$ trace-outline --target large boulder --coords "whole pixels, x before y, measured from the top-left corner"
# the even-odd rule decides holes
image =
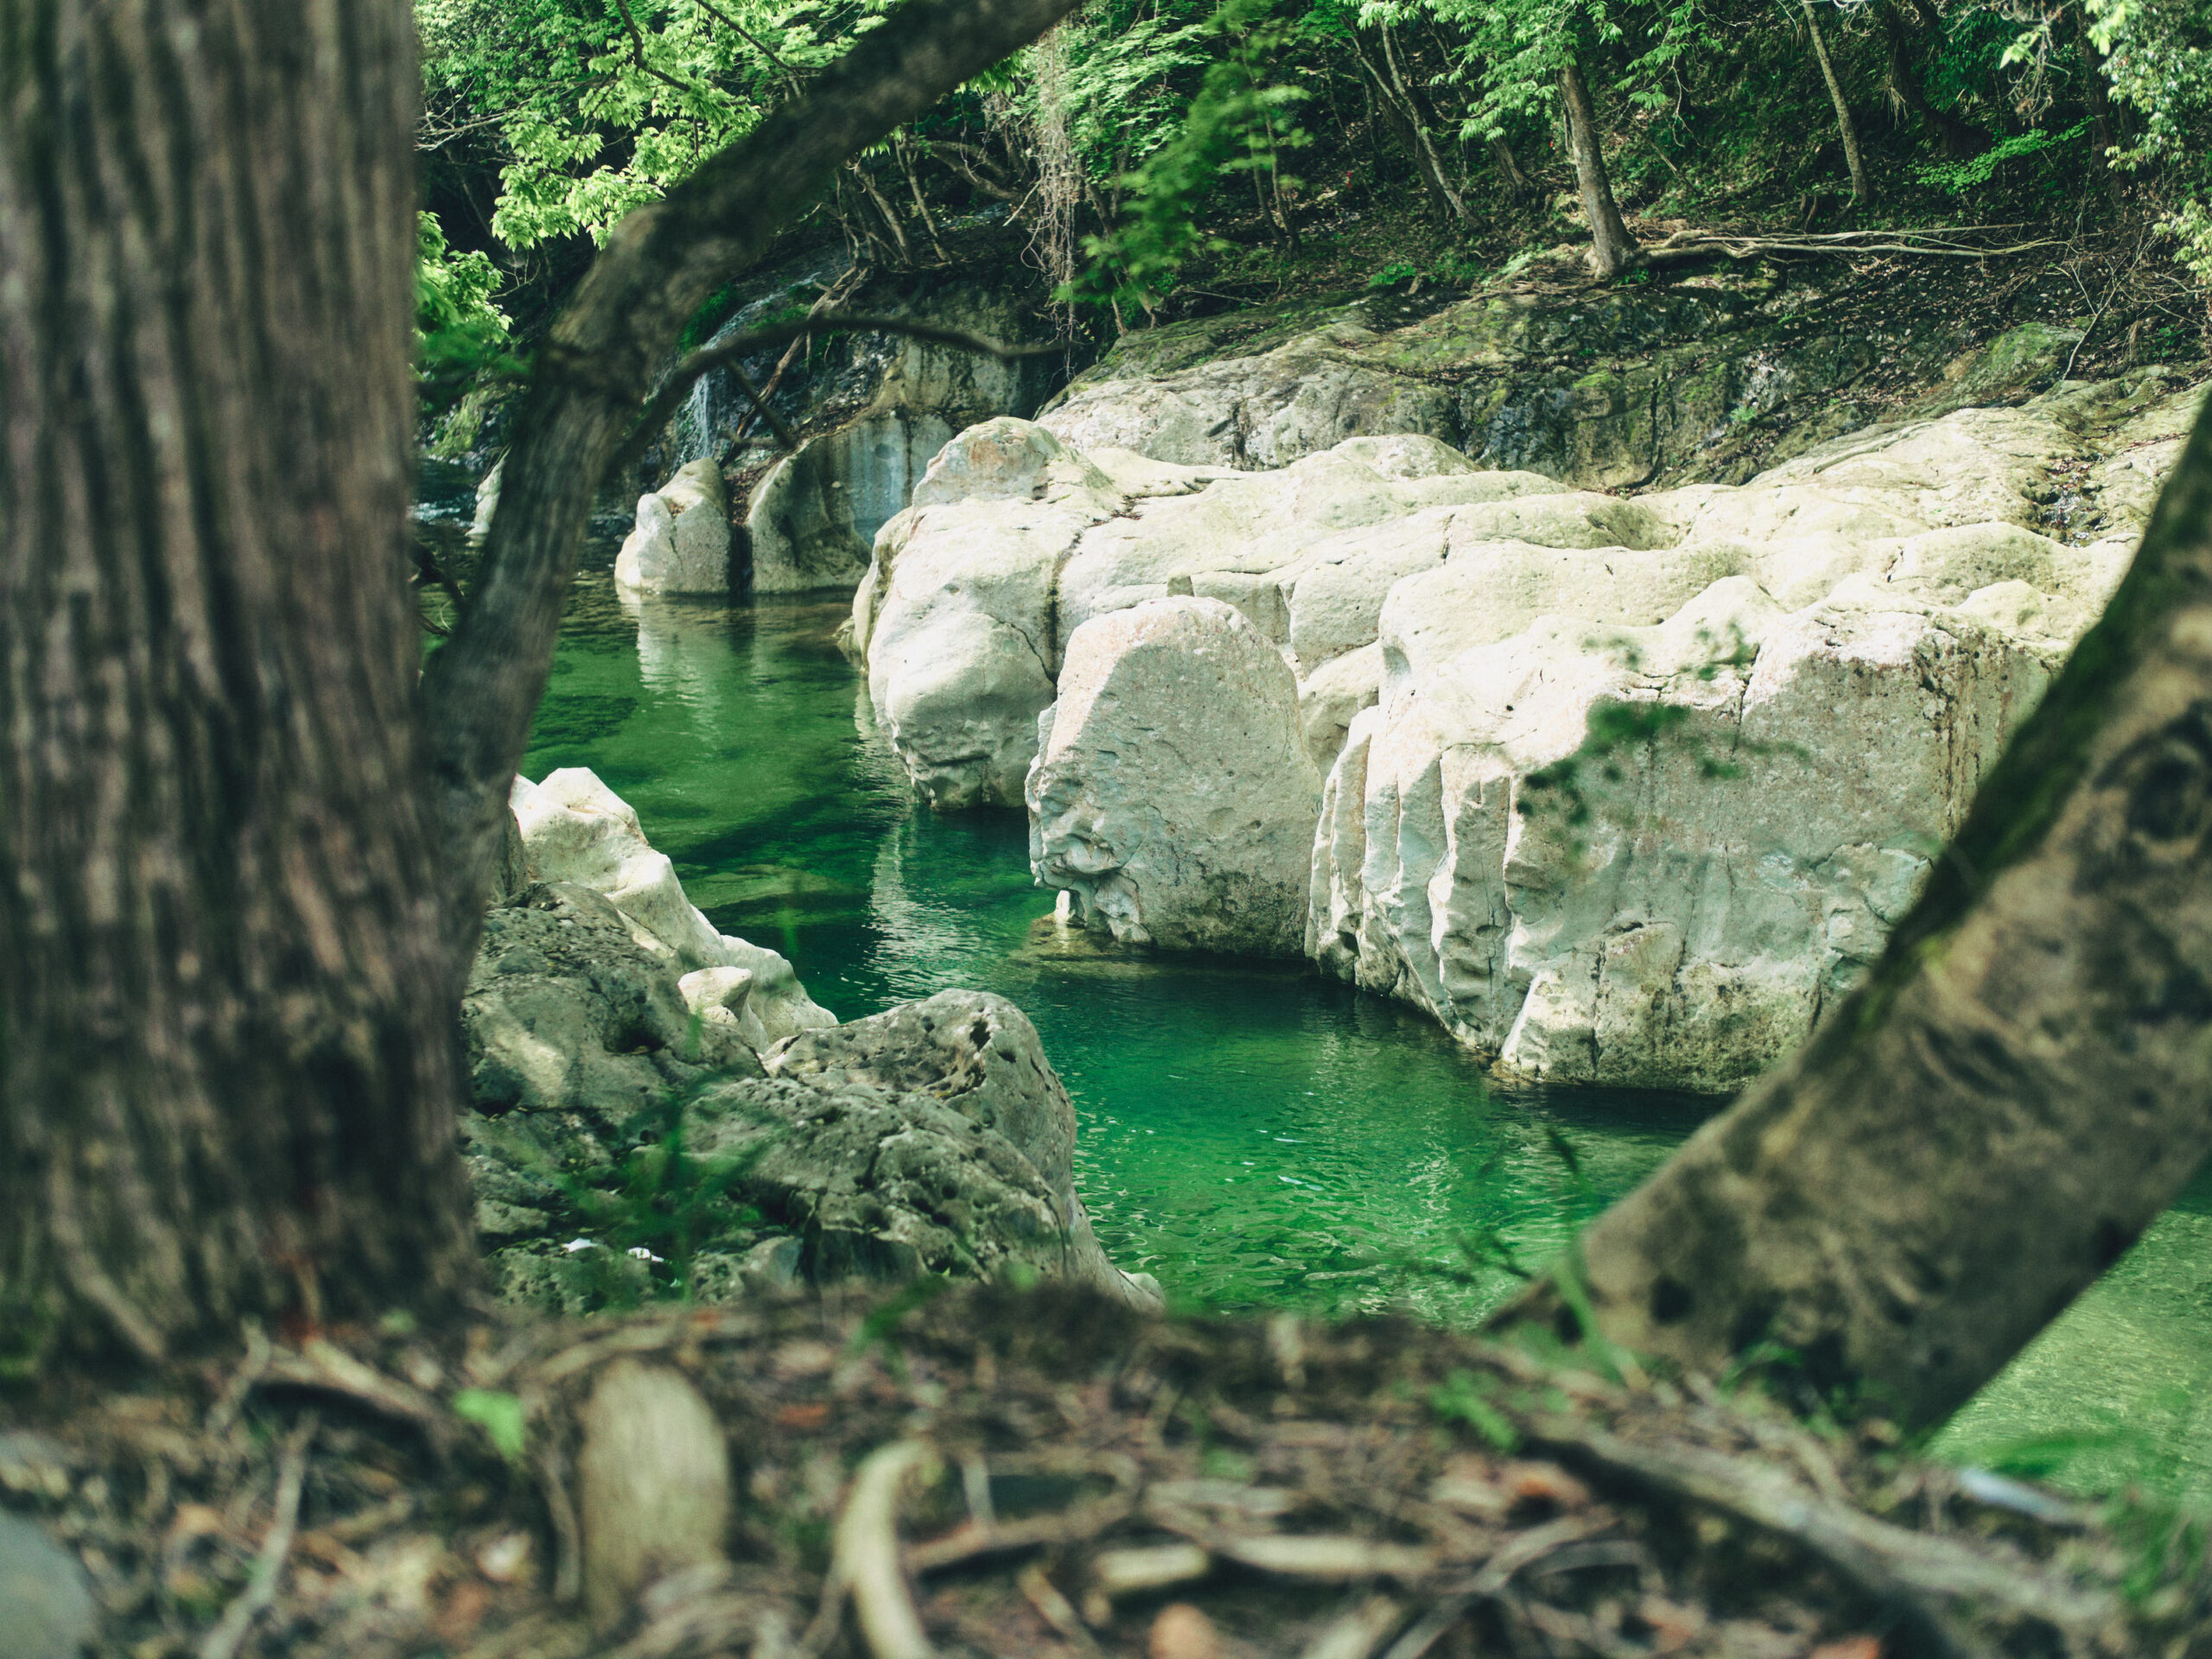
[[[1480,472],[1442,445],[1417,436],[1357,439],[1272,476],[1165,464],[1110,448],[1080,455],[1037,425],[1005,417],[968,429],[937,456],[908,509],[886,525],[854,603],[854,645],[865,657],[874,709],[921,793],[940,809],[988,803],[1018,806],[1037,742],[1037,717],[1052,700],[1065,644],[1084,620],[1175,593],[1219,599],[1242,608],[1264,635],[1282,644],[1296,620],[1282,590],[1284,566],[1306,554],[1317,564],[1343,555],[1347,533],[1457,505],[1557,491],[1563,486],[1531,474]]]
[[[775,463],[752,493],[746,518],[751,550],[751,587],[757,594],[831,590],[849,594],[867,572],[874,539],[881,526],[903,509],[931,458],[954,434],[952,425],[935,411],[881,410],[805,441],[796,452]]]
[[[1296,680],[1281,652],[1236,607],[1217,599],[1167,597],[1092,619],[1071,637],[1054,704],[1041,717],[1039,753],[1027,779],[1033,868],[1040,881],[1073,895],[1076,915],[1125,942],[1268,956],[1297,956],[1302,945],[1307,881],[1320,781],[1303,744]]]
[[[730,529],[728,503],[720,467],[711,459],[687,462],[659,489],[639,497],[634,527],[618,554],[613,573],[618,587],[633,593],[722,595],[730,591]]]
[[[587,887],[564,882],[537,885],[486,913],[484,934],[462,1003],[462,1022],[475,1102],[481,1110],[583,1110],[619,1123],[671,1091],[690,1086],[712,1072],[736,1068],[759,1071],[753,1048],[733,1024],[695,1020],[670,960],[609,899]]]
[[[1074,1185],[1076,1114],[1065,1087],[1044,1055],[1041,1039],[1028,1018],[1008,1000],[987,993],[953,990],[826,1030],[804,1033],[772,1050],[766,1060],[772,1077],[827,1085],[870,1085],[902,1098],[923,1094],[955,1111],[976,1130],[979,1147],[1001,1139],[1036,1173],[1049,1194],[1056,1221],[1045,1265],[1049,1271],[1113,1291],[1141,1303],[1156,1303],[1158,1288],[1147,1274],[1123,1274],[1105,1258]],[[840,1185],[829,1160],[799,1157],[788,1147],[763,1168],[763,1180],[786,1168],[821,1200],[808,1199],[810,1218],[826,1227],[823,1206],[836,1185],[840,1204],[856,1201],[859,1189]],[[870,1235],[880,1245],[918,1238],[926,1229],[908,1203],[903,1217],[888,1210]],[[827,1247],[817,1241],[814,1251],[871,1254],[875,1248],[851,1241]]]
[[[1524,474],[1483,473],[1429,438],[1357,439],[1259,475],[1152,463],[1174,493],[1130,489],[1141,463],[1122,450],[1086,455],[1049,431],[999,422],[984,454],[949,446],[940,477],[974,480],[974,498],[932,499],[887,528],[855,615],[878,708],[916,778],[957,776],[953,799],[1001,799],[1025,745],[1020,715],[1052,705],[1029,791],[1037,871],[1090,918],[1131,938],[1217,949],[1237,925],[1205,893],[1226,868],[1255,878],[1314,823],[1300,944],[1324,969],[1414,1002],[1516,1074],[1556,1080],[1726,1090],[1787,1052],[1877,956],[1989,766],[2126,569],[2148,498],[2198,397],[2155,371],[2101,388],[2067,385],[2018,409],[1974,408],[1843,435],[1737,485],[1704,483],[1624,499]],[[1173,617],[1287,665],[1267,696],[1272,759],[1219,797],[1260,804],[1276,836],[1204,803],[1225,755],[1179,753],[1217,683],[1189,674],[1194,647],[1161,652],[1146,619]],[[976,697],[972,664],[1019,656],[1024,670]],[[1317,821],[1305,804],[1314,770],[1326,774]],[[1124,492],[1117,512],[1090,473]]]
[[[461,1126],[484,1237],[496,1276],[509,1298],[580,1312],[649,1294],[656,1262],[650,1247],[621,1248],[639,1232],[639,1204],[688,1219],[692,1294],[712,1300],[799,1282],[907,1279],[924,1273],[989,1278],[1027,1271],[1077,1281],[1153,1306],[1160,1295],[1149,1276],[1122,1274],[1105,1255],[1073,1185],[1074,1111],[1032,1025],[1010,1002],[982,993],[950,992],[849,1025],[802,1033],[769,1051],[766,1073],[739,1044],[716,1050],[705,1033],[715,1069],[694,1065],[671,1046],[612,1059],[582,1085],[503,1103],[483,1097]],[[582,936],[582,950],[617,954],[604,932]],[[648,1042],[666,1027],[651,1020],[640,1028]],[[682,1165],[667,1162],[671,1143],[682,1147]]]

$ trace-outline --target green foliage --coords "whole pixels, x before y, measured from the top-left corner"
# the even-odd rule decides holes
[[[1500,1386],[1496,1377],[1455,1370],[1429,1395],[1430,1410],[1440,1421],[1463,1423],[1497,1450],[1510,1454],[1519,1447],[1519,1433],[1511,1421],[1493,1402]]]
[[[1264,171],[1278,188],[1293,182],[1280,173],[1281,156],[1311,142],[1291,112],[1307,96],[1302,88],[1269,79],[1269,59],[1297,39],[1297,26],[1274,16],[1282,0],[1224,0],[1210,20],[1179,33],[1176,40],[1210,39],[1218,41],[1221,56],[1209,66],[1178,130],[1162,140],[1142,163],[1122,178],[1128,208],[1120,228],[1084,239],[1094,270],[1065,296],[1103,302],[1128,300],[1151,308],[1172,289],[1178,272],[1200,252],[1228,245],[1200,231],[1200,210],[1226,178]]]
[[[702,1158],[688,1147],[684,1128],[691,1094],[673,1092],[645,1108],[622,1128],[620,1140],[628,1147],[609,1172],[582,1174],[560,1167],[521,1135],[505,1134],[495,1121],[485,1133],[501,1137],[510,1156],[558,1190],[589,1240],[584,1248],[572,1248],[556,1266],[563,1289],[587,1306],[632,1306],[643,1293],[658,1299],[689,1300],[694,1294],[696,1256],[731,1234],[750,1236],[765,1218],[740,1196],[742,1184],[770,1146],[765,1135],[740,1154]],[[625,1265],[632,1260],[645,1265],[642,1275]]]
[[[748,132],[801,75],[833,60],[879,20],[877,5],[825,9],[783,0],[416,0],[434,128],[442,111],[494,126],[506,157],[493,229],[510,247],[526,248],[552,238],[584,235],[599,241],[631,208],[657,199],[717,150]]]
[[[2164,184],[2168,202],[2159,229],[2176,246],[2177,259],[2202,283],[2212,286],[2212,148],[2203,137],[2212,121],[2212,18],[2196,0],[2087,0],[2093,41],[2104,54],[2113,97],[2142,116],[2139,141],[2113,156],[2114,165],[2152,175]]]
[[[519,1463],[526,1447],[526,1409],[518,1396],[504,1391],[470,1388],[458,1391],[451,1402],[454,1414],[482,1428],[496,1451],[509,1463]]]
[[[570,1179],[569,1197],[587,1224],[609,1249],[635,1255],[641,1250],[652,1266],[665,1269],[652,1278],[658,1294],[688,1298],[693,1292],[693,1265],[699,1250],[726,1234],[760,1224],[761,1213],[736,1197],[736,1190],[766,1151],[766,1141],[739,1155],[706,1160],[691,1154],[684,1141],[685,1096],[672,1095],[640,1113],[625,1130],[636,1142],[618,1163],[613,1191]]]
[[[2086,120],[2062,131],[2036,129],[1999,141],[1979,155],[1957,162],[1923,164],[1915,170],[1921,181],[1955,196],[1967,197],[1986,187],[1999,167],[2010,161],[2045,153],[2078,143],[2088,126]]]
[[[512,375],[523,367],[513,349],[508,317],[492,302],[501,285],[500,275],[487,255],[480,251],[457,251],[451,248],[436,218],[426,212],[418,214],[416,338],[419,381],[424,416],[436,429],[432,453],[459,453],[474,442],[483,413],[483,398],[471,397],[490,377]]]

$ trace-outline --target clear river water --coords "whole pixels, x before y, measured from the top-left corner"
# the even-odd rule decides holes
[[[955,986],[1002,993],[1032,1017],[1079,1111],[1078,1181],[1105,1245],[1124,1266],[1152,1271],[1179,1305],[1339,1313],[1401,1306],[1442,1321],[1469,1323],[1511,1293],[1515,1267],[1539,1265],[1582,1222],[1654,1168],[1719,1103],[1694,1097],[1586,1090],[1509,1090],[1422,1015],[1288,965],[1105,952],[1054,928],[1051,894],[1031,883],[1024,820],[1010,811],[936,817],[914,804],[896,759],[874,728],[861,678],[832,643],[842,604],[622,600],[610,581],[612,546],[599,536],[573,594],[556,664],[523,768],[533,779],[561,766],[588,766],[637,809],[645,829],[718,928],[784,951],[817,1000],[847,1019]],[[2133,1483],[2212,1499],[2212,1182],[2202,1178],[2139,1246],[1942,1431],[1937,1450],[2094,1490]]]

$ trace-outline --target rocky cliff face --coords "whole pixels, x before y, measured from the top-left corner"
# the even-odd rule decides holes
[[[877,711],[920,787],[941,805],[1031,797],[1038,873],[1125,937],[1214,944],[1141,919],[1167,867],[1258,866],[1251,815],[1184,810],[1230,773],[1268,779],[1224,792],[1294,836],[1302,770],[1325,771],[1300,943],[1324,969],[1414,1002],[1518,1074],[1560,1081],[1728,1090],[1790,1049],[1878,950],[2000,747],[2116,582],[2196,397],[2152,374],[2100,386],[2069,385],[2018,409],[1967,409],[1831,440],[1747,480],[1618,498],[1526,472],[1486,471],[1433,437],[1355,438],[1262,474],[1075,447],[1045,425],[994,421],[950,444],[878,544],[853,620]],[[1221,671],[1230,633],[1264,639],[1294,677],[1298,746],[1274,740],[1283,699],[1262,673]],[[1160,626],[1180,595],[1219,601],[1203,626]],[[1179,765],[1155,746],[1195,721],[1207,730]]]
[[[1403,432],[1431,436],[1492,469],[1530,471],[1581,487],[1611,490],[1698,478],[1738,481],[1775,460],[1873,420],[1879,397],[1907,387],[1923,415],[2010,398],[2057,378],[2079,332],[2031,321],[1978,349],[1964,333],[1916,313],[1854,317],[1844,295],[1787,283],[1776,273],[1730,269],[1648,287],[1531,283],[1414,312],[1387,296],[1347,303],[1292,302],[1130,334],[1046,407],[1041,423],[1081,451],[1116,447],[1173,463],[1243,469],[1280,468],[1355,436]]]

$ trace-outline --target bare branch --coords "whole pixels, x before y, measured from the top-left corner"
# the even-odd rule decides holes
[[[795,321],[747,332],[695,352],[677,365],[639,416],[635,425],[616,455],[629,457],[667,420],[699,378],[717,369],[728,369],[788,450],[798,446],[790,429],[767,407],[763,396],[740,365],[740,359],[817,334],[842,332],[887,334],[942,344],[1007,362],[1065,351],[1065,341],[1013,346],[978,334],[900,317],[825,311]]]

